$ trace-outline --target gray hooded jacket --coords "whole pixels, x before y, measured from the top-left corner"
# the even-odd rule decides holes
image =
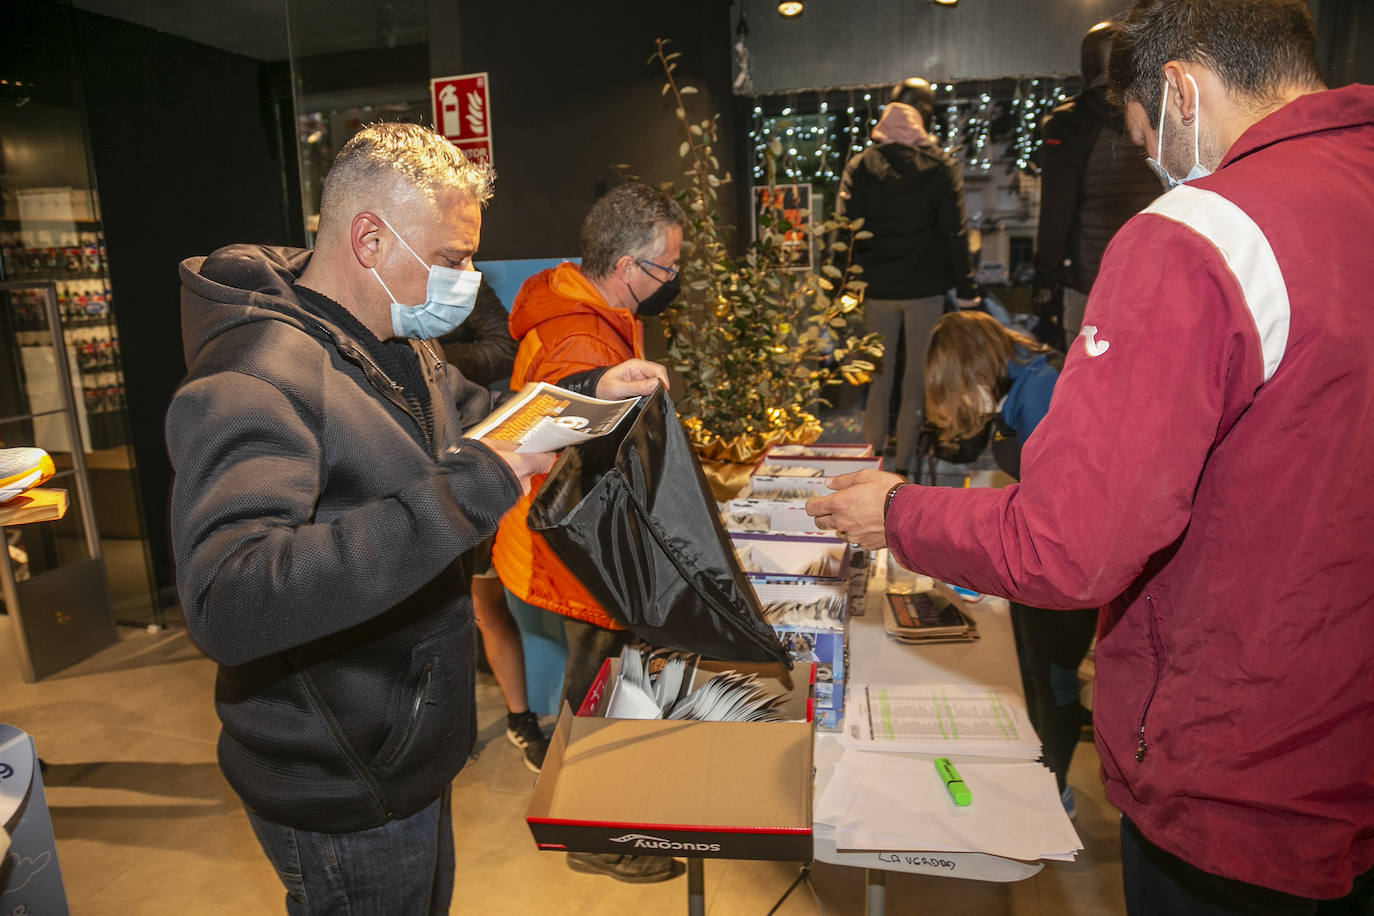
[[[504,462],[482,445],[462,437],[462,428],[490,411],[491,395],[436,357],[438,347],[416,342],[432,404],[431,434],[356,340],[301,306],[293,286],[311,257],[308,251],[233,245],[181,265],[184,348],[189,371],[166,416],[167,444],[176,473],[170,513],[179,592],[191,636],[220,665],[215,701],[222,725],[218,756],[226,777],[250,809],[273,822],[318,832],[352,832],[411,815],[436,798],[461,768],[474,743],[474,638],[470,596],[471,548],[488,537],[520,493],[519,482]]]

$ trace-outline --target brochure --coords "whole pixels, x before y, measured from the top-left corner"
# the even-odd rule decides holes
[[[933,591],[921,593],[887,593],[884,614],[884,626],[887,633],[897,639],[908,642],[953,641],[972,641],[978,638],[976,622],[946,598]]]
[[[465,433],[468,438],[484,438],[518,443],[517,453],[555,451],[605,435],[615,429],[639,399],[605,400],[578,394],[545,382],[526,384],[513,399]]]
[[[640,649],[628,645],[621,650],[619,677],[613,686],[605,717],[615,718],[753,722],[786,721],[779,708],[785,698],[769,689],[754,675],[727,670],[714,675],[698,686],[693,686],[698,657],[674,652],[654,651],[647,660]]]

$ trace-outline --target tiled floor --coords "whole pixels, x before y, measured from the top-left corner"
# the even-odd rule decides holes
[[[71,912],[79,916],[186,916],[282,912],[282,891],[214,760],[217,725],[212,706],[214,668],[178,629],[155,634],[126,629],[120,644],[65,672],[34,685],[20,681],[10,620],[0,616],[0,721],[26,728],[49,767],[45,780]],[[568,870],[561,855],[537,851],[522,820],[533,779],[504,735],[504,708],[493,679],[479,678],[479,752],[454,782],[454,810],[458,874],[453,913],[498,916],[533,914],[614,914],[686,911],[686,878],[659,885],[632,886]],[[895,874],[888,879],[888,914],[1062,916],[1122,914],[1117,815],[1104,799],[1092,745],[1082,744],[1075,758],[1071,782],[1077,791],[1078,829],[1086,849],[1073,864],[1050,863],[1039,875],[1013,886]],[[796,875],[798,863],[707,861],[705,868],[707,913],[711,916],[764,916]],[[778,910],[779,916],[861,914],[864,906],[863,875],[859,870],[817,865],[813,877],[820,904],[803,886]]]

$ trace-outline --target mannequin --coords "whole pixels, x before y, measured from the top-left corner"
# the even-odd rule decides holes
[[[871,134],[874,143],[845,163],[836,210],[849,219],[863,218],[872,238],[856,241],[854,252],[868,285],[865,302],[866,329],[882,335],[887,351],[870,384],[864,420],[865,438],[883,452],[889,432],[889,405],[894,386],[899,386],[900,402],[891,467],[904,474],[911,470],[918,431],[922,427],[924,398],[922,364],[931,329],[942,314],[946,292],[955,288],[962,308],[978,303],[979,291],[973,277],[960,167],[927,132],[935,113],[935,94],[928,80],[912,77],[894,85],[881,117]],[[899,376],[897,371],[899,341],[904,341],[905,366]]]
[[[1081,45],[1080,63],[1084,89],[1075,98],[1053,110],[1041,125],[1043,144],[1038,154],[1042,177],[1041,208],[1035,258],[1034,299],[1038,316],[1037,337],[1059,350],[1078,333],[1086,300],[1107,243],[1124,222],[1159,196],[1160,187],[1138,150],[1126,139],[1120,114],[1106,99],[1107,70],[1117,25],[1110,20],[1097,23],[1087,31]]]

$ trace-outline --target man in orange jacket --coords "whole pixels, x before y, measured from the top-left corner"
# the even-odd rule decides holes
[[[539,381],[555,382],[576,371],[613,366],[630,357],[643,358],[643,316],[659,314],[679,294],[678,262],[685,216],[680,206],[666,194],[643,184],[629,183],[613,189],[594,204],[580,229],[581,266],[566,262],[528,278],[515,298],[510,317],[511,335],[520,341],[511,379],[512,388]],[[562,695],[575,709],[581,704],[605,657],[617,655],[632,635],[608,616],[577,578],[525,524],[531,497],[527,493],[501,521],[493,551],[493,561],[518,619],[546,611],[559,614],[568,649]],[[664,881],[682,871],[671,858],[570,853],[569,863],[575,870],[607,874],[624,882]],[[531,494],[542,484],[543,475],[531,479]]]

